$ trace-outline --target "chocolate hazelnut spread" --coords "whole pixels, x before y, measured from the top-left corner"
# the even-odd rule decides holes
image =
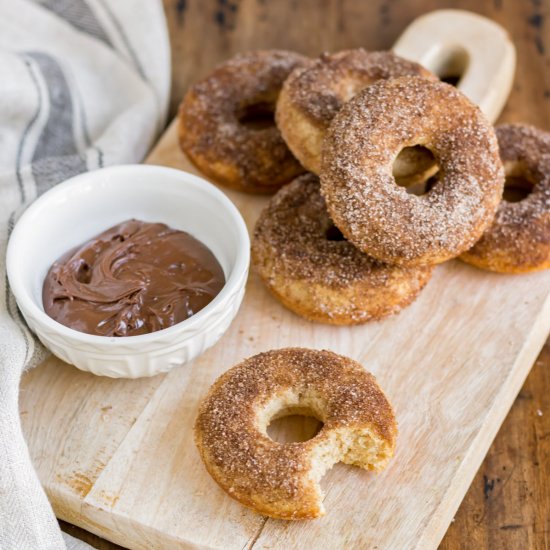
[[[160,223],[148,223],[132,219],[116,225],[61,257],[50,268],[43,285],[43,305],[47,314],[64,325],[85,333],[106,336],[132,336],[158,331],[185,320],[205,307],[220,292],[225,282],[223,270],[212,252],[203,244],[188,233],[176,230]]]

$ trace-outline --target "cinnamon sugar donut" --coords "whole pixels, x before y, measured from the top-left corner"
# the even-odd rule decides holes
[[[241,54],[222,64],[203,80],[190,88],[179,109],[179,138],[181,147],[195,165],[205,174],[217,182],[232,188],[252,193],[271,193],[304,171],[286,145],[273,121],[273,112],[282,84],[293,69],[304,66],[310,61],[306,58],[290,51],[268,50]],[[244,123],[247,117],[251,118],[251,124]]]
[[[308,320],[339,325],[357,324],[381,318],[397,312],[414,300],[431,276],[432,268],[427,266],[415,267],[401,267],[384,264],[364,254],[343,238],[328,216],[325,203],[320,193],[319,179],[314,174],[305,174],[283,188],[273,197],[256,224],[252,246],[252,262],[255,269],[268,288],[284,306]]]
[[[436,264],[457,256],[472,246],[492,222],[502,194],[504,174],[494,130],[481,111],[453,86],[417,77],[408,76],[378,82],[362,91],[343,107],[333,120],[324,142],[321,187],[331,218],[347,239],[364,252],[388,263],[403,265]],[[432,151],[439,163],[438,181],[422,196],[409,195],[404,188],[397,185],[392,174],[393,161],[402,147],[421,144]]]
[[[195,440],[202,459],[210,475],[231,497],[261,514],[288,520],[311,519],[324,514],[323,497],[319,482],[325,472],[338,461],[375,471],[382,470],[394,453],[397,428],[392,408],[373,376],[352,360],[328,351],[319,351],[300,348],[288,348],[261,353],[242,362],[217,379],[201,404],[195,427]],[[265,432],[271,420],[290,414],[312,414],[324,423],[317,435],[308,441],[284,444],[273,441]]]
[[[287,144],[306,169],[317,174],[320,174],[322,141],[331,121],[342,106],[361,90],[379,80],[408,75],[416,75],[436,80],[437,77],[417,63],[406,60],[390,52],[368,52],[363,49],[354,49],[331,54],[324,54],[309,66],[296,68],[285,82],[278,100],[276,110],[276,121]],[[417,181],[424,180],[437,171],[437,166],[432,155],[426,150],[417,147],[403,150],[396,160],[394,167],[394,174],[404,186]]]
[[[524,273],[550,268],[550,134],[534,127],[519,125],[502,125],[496,129],[500,152],[507,176],[512,180],[530,184],[531,192],[519,202],[508,202],[506,190],[492,224],[477,243],[460,257],[463,261],[484,269],[506,273]]]

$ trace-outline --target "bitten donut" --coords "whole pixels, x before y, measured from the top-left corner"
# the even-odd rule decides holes
[[[397,312],[413,301],[430,278],[432,270],[431,266],[411,267],[401,267],[384,264],[364,254],[343,238],[330,219],[320,192],[319,180],[314,174],[305,174],[283,188],[273,197],[256,224],[252,246],[252,260],[254,268],[268,288],[284,306],[301,316],[313,321],[341,325],[356,324],[378,319]]]
[[[295,159],[282,138],[273,120],[275,104],[283,83],[292,70],[307,64],[308,59],[298,54],[286,51],[271,50],[253,52],[239,55],[217,67],[208,77],[191,87],[179,108],[179,137],[181,148],[201,171],[215,181],[231,188],[252,193],[271,193],[304,171],[299,162]],[[244,122],[248,116],[251,120],[250,125]]]
[[[342,106],[361,90],[379,80],[408,75],[416,75],[435,80],[437,77],[417,63],[399,57],[391,52],[368,52],[362,49],[342,51],[334,54],[324,54],[309,66],[295,69],[285,82],[277,103],[276,114],[276,121],[286,142],[294,154],[309,171],[320,174],[322,142],[331,121]],[[433,156],[427,151],[420,148],[405,149],[396,160],[393,173],[404,185],[419,180],[425,180],[437,170]]]
[[[288,348],[262,353],[246,360],[222,375],[213,385],[201,405],[195,427],[195,441],[207,470],[214,479],[230,496],[259,513],[281,519],[294,520],[315,518],[324,514],[323,497],[319,482],[325,472],[338,461],[378,472],[384,468],[394,452],[397,429],[392,407],[372,376],[354,361],[331,352],[294,348]],[[290,414],[311,414],[325,424],[315,437],[307,441],[284,444],[273,441],[265,431],[272,420]]]
[[[406,76],[377,82],[361,92],[345,105],[335,117],[324,139],[321,187],[331,217],[344,236],[362,251],[384,262],[402,265],[436,264],[457,256],[472,246],[492,222],[503,192],[504,172],[499,156],[497,140],[493,128],[477,106],[451,85],[422,78]],[[424,195],[416,196],[397,185],[392,174],[392,165],[401,148],[419,144],[425,146],[435,155],[439,166],[438,180]]]
[[[550,268],[550,133],[525,125],[502,125],[496,129],[500,152],[507,176],[513,182],[527,184],[529,193],[519,202],[508,202],[506,190],[492,224],[477,243],[460,257],[463,261],[484,269],[506,273],[523,273]]]

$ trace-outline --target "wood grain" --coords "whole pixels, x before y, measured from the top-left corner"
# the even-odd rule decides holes
[[[172,114],[189,84],[209,72],[211,67],[237,51],[255,48],[284,47],[313,55],[321,51],[361,46],[373,49],[388,48],[414,18],[432,9],[447,8],[467,9],[491,18],[505,27],[516,45],[518,58],[515,84],[500,121],[532,123],[550,131],[550,33],[549,28],[550,0],[495,0],[491,1],[465,0],[442,2],[435,0],[369,0],[300,1],[280,0],[276,2],[246,1],[235,2],[164,0],[172,43],[173,59]],[[444,550],[463,548],[550,548],[549,426],[550,418],[550,347],[546,345],[480,469],[442,544]],[[491,486],[501,487],[503,477],[494,473],[505,468],[514,470],[502,490],[490,490]],[[208,35],[207,43],[201,39]]]
[[[550,130],[550,37],[546,20],[549,16],[550,0],[497,0],[481,2],[477,0],[458,0],[446,2],[427,0],[317,0],[164,0],[172,47],[172,62],[173,76],[171,108],[173,114],[189,84],[208,73],[214,66],[238,51],[260,48],[287,48],[313,56],[325,51],[357,47],[372,49],[388,49],[411,21],[427,11],[443,8],[465,9],[487,16],[506,28],[514,41],[518,54],[518,65],[513,93],[501,118],[506,121],[521,121],[535,124]]]
[[[490,449],[440,546],[440,550],[483,549],[529,549],[544,550],[550,547],[550,488],[549,484],[550,474],[550,395],[548,389],[550,385],[550,342],[542,351]],[[88,542],[100,550],[118,550],[122,548],[72,525],[62,522],[62,528],[74,536]]]
[[[550,343],[547,343],[535,364],[468,492],[441,545],[441,550],[453,550],[461,548],[516,549],[531,549],[544,550],[550,548],[550,369]]]
[[[215,548],[271,547],[388,548],[434,548],[439,542],[546,337],[550,326],[550,273],[542,273],[519,277],[490,274],[455,261],[440,266],[418,300],[396,317],[359,327],[339,328],[311,324],[286,311],[272,299],[255,276],[250,277],[242,309],[222,340],[197,360],[165,375],[135,381],[98,379],[53,359],[30,373],[23,383],[22,408],[27,438],[40,477],[58,517],[132,548],[174,548],[188,545]],[[330,349],[357,359],[376,375],[394,405],[400,426],[398,449],[390,468],[376,478],[360,469],[336,465],[323,480],[328,516],[313,522],[288,523],[264,519],[239,505],[219,490],[204,469],[192,444],[192,425],[199,401],[217,376],[243,358],[259,351],[291,345]],[[173,124],[155,150],[149,162],[194,171],[177,146],[176,129]],[[251,228],[267,198],[227,192]]]
[[[413,18],[428,10],[442,7],[440,2],[358,1],[237,1],[181,0],[165,2],[172,39],[174,76],[172,103],[174,109],[188,84],[209,71],[213,65],[237,51],[261,47],[284,47],[312,54],[325,50],[362,46],[374,49],[387,48]],[[550,352],[541,354],[542,365],[535,368],[491,452],[482,466],[462,507],[442,544],[443,548],[483,547],[490,548],[544,548],[548,541],[548,416],[548,400]],[[550,129],[550,82],[548,49],[550,38],[543,22],[550,6],[548,1],[516,2],[512,0],[496,0],[483,3],[473,1],[449,2],[444,6],[470,9],[491,17],[508,28],[518,49],[518,70],[514,90],[502,119],[509,121],[526,121]],[[513,472],[504,477],[500,470]]]

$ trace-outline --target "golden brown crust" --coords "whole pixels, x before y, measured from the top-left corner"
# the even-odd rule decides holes
[[[283,82],[294,68],[308,64],[308,59],[296,53],[277,50],[266,50],[238,55],[217,67],[210,75],[190,88],[180,105],[179,114],[179,138],[181,147],[191,160],[203,173],[219,183],[235,189],[252,193],[271,193],[304,171],[300,164],[292,155],[274,124],[260,129],[248,127],[240,123],[239,117],[250,106],[261,105],[274,107]]]
[[[532,126],[515,124],[498,126],[496,130],[501,156],[507,175],[525,178],[534,185],[529,195],[519,202],[507,202],[504,198],[498,209],[493,223],[474,246],[460,256],[461,260],[481,268],[502,273],[525,273],[550,268],[550,134]]]
[[[330,214],[335,224],[349,240],[364,252],[385,262],[403,265],[436,264],[457,256],[472,246],[491,223],[499,203],[504,183],[504,171],[499,157],[496,136],[491,126],[479,109],[455,88],[447,84],[418,77],[402,77],[375,83],[357,95],[341,109],[332,122],[324,142],[321,187]],[[440,168],[438,180],[426,194],[417,197],[396,184],[391,169],[395,157],[403,146],[422,145],[433,151]]]
[[[207,469],[214,479],[230,496],[260,513],[282,519],[309,519],[324,514],[319,481],[324,472],[336,462],[341,461],[377,471],[384,467],[394,453],[397,428],[392,408],[373,376],[365,371],[361,365],[352,360],[327,351],[287,348],[263,353],[247,359],[218,378],[201,404],[195,426],[195,441]],[[310,411],[325,424],[316,436],[305,442],[282,444],[269,439],[266,429],[272,418],[280,416],[281,408],[291,411]]]
[[[432,268],[425,266],[412,268],[386,265],[369,257],[343,238],[332,240],[335,228],[328,215],[317,176],[306,174],[280,190],[272,199],[257,221],[252,244],[252,260],[254,268],[268,288],[286,307],[309,320],[339,325],[357,324],[379,319],[399,311],[414,300],[431,276]]]
[[[323,138],[332,120],[346,102],[361,90],[379,80],[408,75],[415,75],[436,80],[437,77],[417,63],[403,59],[391,52],[368,52],[363,49],[354,49],[331,54],[324,54],[308,66],[296,68],[285,82],[277,103],[276,114],[276,121],[285,140],[294,154],[309,171],[319,174],[321,169],[321,154]],[[437,169],[432,156],[419,150],[410,151],[406,150],[397,158],[395,169],[396,177],[408,184],[419,179],[426,179]]]

